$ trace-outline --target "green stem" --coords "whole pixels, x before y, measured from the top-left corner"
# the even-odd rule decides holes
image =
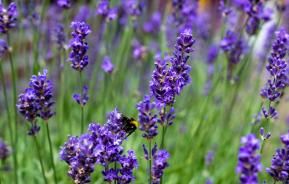
[[[148,163],[148,174],[149,178],[148,181],[149,183],[147,184],[151,184],[152,182],[152,148],[151,141],[149,138],[148,143],[148,150],[149,148],[148,152],[149,150]]]
[[[59,183],[57,181],[57,174],[54,162],[53,152],[51,140],[49,126],[48,122],[47,121],[45,122],[46,126],[47,136],[49,144],[50,154],[51,163],[53,170],[54,174],[54,178],[55,184]]]
[[[43,179],[45,183],[46,184],[48,184],[45,174],[44,166],[43,163],[40,151],[40,147],[36,137],[34,134],[33,137],[35,144],[38,156],[39,161],[41,166],[41,168]]]
[[[84,131],[84,106],[80,104],[81,108],[81,135]],[[80,77],[81,91],[81,99],[82,101],[83,93],[83,89],[82,91],[83,86],[82,77],[82,72],[80,72],[79,79]]]
[[[10,66],[12,78],[13,96],[13,102],[14,118],[15,129],[14,133],[15,139],[14,137],[14,142],[13,146],[14,146],[13,156],[14,164],[15,180],[16,184],[18,183],[17,170],[18,170],[17,153],[17,144],[18,136],[17,131],[18,133],[17,113],[17,109],[16,105],[17,101],[16,88],[16,82],[17,78],[15,69],[14,64],[13,58],[10,50],[8,51]],[[10,48],[10,40],[9,33],[7,33],[7,42]],[[4,80],[3,82],[3,87],[5,87]],[[6,94],[6,89],[2,88],[5,92]],[[11,137],[12,135],[12,126],[11,128]],[[7,111],[8,109],[8,101],[7,103]],[[7,93],[5,99],[7,100]],[[9,121],[9,125],[11,122],[12,121]],[[8,110],[7,113],[9,113]],[[3,73],[2,74],[3,76]]]
[[[162,125],[161,141],[160,148],[161,149],[163,149],[165,145],[165,136],[167,128],[167,126],[166,125]]]

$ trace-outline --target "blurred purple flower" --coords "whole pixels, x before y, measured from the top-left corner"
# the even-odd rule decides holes
[[[113,65],[109,56],[105,56],[103,59],[102,65],[101,66],[104,72],[105,70],[106,73],[110,73],[111,74],[112,73],[114,69],[114,65]]]
[[[66,38],[64,30],[64,26],[61,24],[57,24],[55,27],[54,31],[55,35],[55,40],[59,47],[59,48],[63,48],[65,44],[66,40]]]
[[[137,40],[133,40],[132,43],[132,51],[133,51],[132,55],[135,60],[142,60],[146,57],[147,53],[148,52],[146,47],[143,45]]]
[[[85,106],[89,98],[88,95],[88,88],[87,86],[83,86],[82,93],[80,94],[73,94],[73,98],[75,102],[76,102],[83,107],[84,106]]]
[[[258,184],[258,174],[262,169],[261,163],[260,160],[260,156],[261,155],[256,152],[260,149],[260,141],[256,138],[254,134],[248,134],[248,135],[241,138],[241,143],[242,145],[239,150],[238,160],[238,164],[236,170],[236,172],[240,174],[240,183],[245,184],[249,184],[247,183],[254,184]]]
[[[62,8],[67,9],[69,9],[71,7],[71,3],[70,0],[57,0],[57,5]]]
[[[15,27],[16,27],[16,25],[18,14],[17,7],[15,3],[13,2],[11,2],[6,10],[3,4],[0,4],[0,32],[4,34],[5,34],[11,29]]]
[[[0,140],[0,160],[3,161],[8,157],[11,153],[10,149],[6,143],[5,145],[5,143],[1,138]]]
[[[161,25],[162,17],[161,13],[157,11],[158,12],[154,12],[148,21],[144,23],[143,28],[144,31],[148,33],[158,33],[160,29]]]
[[[1,57],[6,54],[8,50],[8,46],[5,40],[1,39],[0,40],[0,57]]]

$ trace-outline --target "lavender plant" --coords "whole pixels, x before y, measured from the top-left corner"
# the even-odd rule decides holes
[[[147,183],[151,184],[190,183],[288,183],[287,154],[288,134],[282,134],[288,123],[283,123],[288,115],[288,96],[287,92],[288,80],[288,1],[280,1],[236,0],[232,1],[187,0],[155,1],[131,0],[113,1],[108,0],[86,1],[58,0],[54,1],[0,1],[0,81],[0,183],[61,183],[65,184],[74,183]],[[29,138],[33,138],[34,144],[30,144]],[[25,81],[32,76],[28,85]],[[115,107],[119,108],[109,113]],[[275,148],[278,148],[272,158]]]

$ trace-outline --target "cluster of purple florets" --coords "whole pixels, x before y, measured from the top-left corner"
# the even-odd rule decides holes
[[[88,86],[83,86],[82,93],[78,94],[80,93],[77,93],[73,94],[73,98],[75,102],[76,102],[81,106],[83,106],[81,107],[85,106],[89,98],[88,95]]]
[[[44,70],[43,73],[39,73],[38,75],[33,75],[30,80],[29,87],[30,88],[26,88],[24,92],[19,95],[18,100],[17,106],[18,110],[24,117],[27,121],[31,122],[32,126],[30,131],[29,132],[30,135],[34,135],[39,131],[39,127],[37,126],[35,121],[37,117],[39,117],[44,120],[48,120],[49,119],[54,115],[54,111],[52,110],[52,106],[54,103],[53,98],[52,100],[53,94],[53,87],[52,83],[47,77],[47,70]]]
[[[106,124],[102,126],[98,124],[92,123],[89,125],[88,132],[78,137],[69,137],[68,141],[63,146],[60,152],[60,158],[69,164],[69,176],[73,179],[75,183],[88,183],[90,180],[90,176],[93,171],[96,164],[99,164],[104,167],[102,172],[105,181],[111,182],[115,181],[118,183],[129,183],[134,180],[133,171],[137,166],[137,161],[133,151],[128,151],[127,155],[123,155],[123,148],[121,145],[126,137],[126,133],[122,129],[123,124],[120,113],[116,110],[110,113]],[[115,164],[120,165],[120,168],[114,166]]]
[[[89,26],[84,22],[72,22],[71,24],[71,28],[73,29],[72,33],[72,37],[73,37],[70,42],[70,48],[72,49],[70,54],[69,59],[71,63],[71,67],[76,70],[80,72],[88,65],[88,57],[86,54],[88,49],[88,45],[86,41],[86,37],[91,31]]]
[[[11,153],[10,149],[6,143],[1,139],[0,140],[0,160],[3,161],[7,159],[7,158]]]
[[[227,30],[225,37],[221,40],[220,45],[220,47],[224,52],[228,58],[230,64],[236,64],[240,61],[242,56],[245,52],[247,48],[247,46],[245,42],[239,35],[234,32],[229,30],[228,32]]]
[[[284,146],[283,148],[279,148],[277,149],[275,154],[272,159],[271,164],[272,165],[268,168],[266,168],[266,172],[271,175],[274,179],[276,181],[280,181],[284,183],[288,183],[289,179],[289,169],[288,165],[289,157],[289,133],[283,135],[282,136],[281,134],[280,139]]]
[[[285,60],[286,55],[287,55],[289,39],[289,35],[287,34],[285,30],[282,29],[276,32],[276,39],[272,47],[272,51],[269,57],[268,62],[266,68],[269,73],[271,77],[270,78],[265,85],[265,87],[260,91],[261,96],[269,101],[270,105],[267,109],[263,108],[263,113],[266,118],[273,118],[277,117],[277,112],[273,106],[270,103],[278,101],[283,94],[284,89],[288,86],[288,78],[289,70],[287,62]]]
[[[103,59],[102,65],[101,66],[104,72],[111,74],[113,72],[114,68],[113,62],[112,64],[110,57],[109,56],[105,56]]]
[[[260,161],[261,157],[258,153],[259,148],[260,150],[260,141],[256,138],[254,134],[250,134],[241,138],[241,143],[242,145],[239,150],[238,160],[238,164],[236,170],[240,175],[240,183],[243,184],[258,184],[258,174],[262,169],[261,163]]]
[[[250,35],[255,35],[259,29],[259,27],[262,21],[268,21],[272,18],[271,17],[272,10],[264,7],[264,2],[260,1],[245,0],[235,0],[235,2],[234,2],[237,7],[247,14],[248,18],[247,17],[246,28],[246,32]]]
[[[57,5],[62,8],[67,9],[69,9],[71,7],[71,3],[70,0],[57,0]]]
[[[117,8],[112,8],[111,9],[109,0],[100,0],[98,4],[97,9],[96,11],[98,15],[100,15],[108,21],[109,21],[113,20],[117,18],[118,10]]]
[[[189,54],[193,51],[192,47],[195,42],[190,31],[187,30],[181,33],[177,39],[177,44],[176,42],[174,54],[172,57],[163,59],[159,58],[156,58],[155,67],[150,84],[150,89],[152,94],[158,102],[167,105],[171,105],[174,103],[176,95],[179,95],[183,88],[191,82],[190,73],[191,68],[187,62],[189,58]],[[169,59],[170,63],[166,60]]]
[[[15,3],[13,2],[11,3],[10,3],[7,9],[5,8],[3,4],[0,4],[0,32],[4,34],[5,34],[11,29],[15,27],[16,27],[16,25],[18,14],[17,7]]]
[[[159,184],[165,168],[167,168],[169,165],[167,161],[168,161],[169,157],[169,153],[165,150],[158,150],[157,145],[155,145],[152,149],[152,159],[149,155],[149,153],[146,147],[143,145],[144,152],[145,154],[145,158],[146,160],[151,159],[153,160],[152,164],[152,168],[151,172],[152,176],[152,184]]]

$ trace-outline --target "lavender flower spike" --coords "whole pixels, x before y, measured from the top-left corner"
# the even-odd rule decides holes
[[[85,106],[89,98],[88,95],[88,88],[87,86],[83,86],[82,93],[80,94],[74,94],[73,97],[74,101],[76,101],[79,105],[84,106]]]
[[[165,150],[161,150],[153,149],[152,152],[153,159],[152,174],[152,183],[155,184],[159,184],[165,168],[167,168],[169,166],[167,161],[169,158],[169,153]]]
[[[275,181],[280,181],[283,183],[287,183],[289,180],[289,169],[288,165],[289,157],[289,131],[288,133],[280,136],[280,139],[284,146],[283,148],[278,148],[275,153],[273,157],[271,162],[271,166],[268,168],[266,168],[266,172],[273,177]]]
[[[151,139],[157,135],[158,133],[157,128],[158,128],[157,124],[158,118],[157,120],[157,115],[153,112],[155,109],[155,103],[153,102],[151,102],[151,100],[150,96],[145,96],[142,101],[141,101],[137,104],[137,108],[139,112],[139,118],[140,126],[140,130],[143,131],[143,137],[148,138],[146,139]]]
[[[18,14],[17,7],[15,3],[13,2],[9,4],[8,9],[7,9],[2,5],[4,4],[0,4],[0,32],[4,34],[5,34],[11,29],[15,27],[16,27],[16,25]]]
[[[47,70],[43,70],[43,73],[39,73],[36,77],[36,75],[34,75],[31,77],[29,85],[32,90],[33,88],[33,91],[35,95],[35,100],[38,112],[38,116],[43,119],[46,120],[50,119],[54,114],[53,109],[52,111],[52,106],[54,103],[53,99],[52,101],[53,93],[53,86],[51,81],[47,78],[47,74],[48,72]]]
[[[71,7],[71,3],[70,0],[57,0],[57,5],[62,8],[65,9],[69,9]]]
[[[6,143],[5,145],[5,143],[1,138],[0,140],[0,160],[2,161],[6,159],[11,153],[10,149]]]
[[[262,169],[260,161],[260,155],[256,152],[259,150],[260,146],[260,141],[256,138],[254,134],[248,134],[248,135],[241,138],[241,143],[242,145],[239,150],[238,160],[238,164],[236,170],[240,175],[240,183],[243,184],[258,184],[258,174]]]
[[[86,37],[91,31],[89,26],[84,22],[72,22],[71,24],[71,28],[73,29],[72,33],[72,37],[73,37],[70,42],[70,47],[72,51],[70,52],[69,59],[71,63],[71,67],[76,70],[81,72],[87,65],[88,63],[88,57],[86,54],[86,53],[88,49],[88,45],[85,39],[86,39]]]

